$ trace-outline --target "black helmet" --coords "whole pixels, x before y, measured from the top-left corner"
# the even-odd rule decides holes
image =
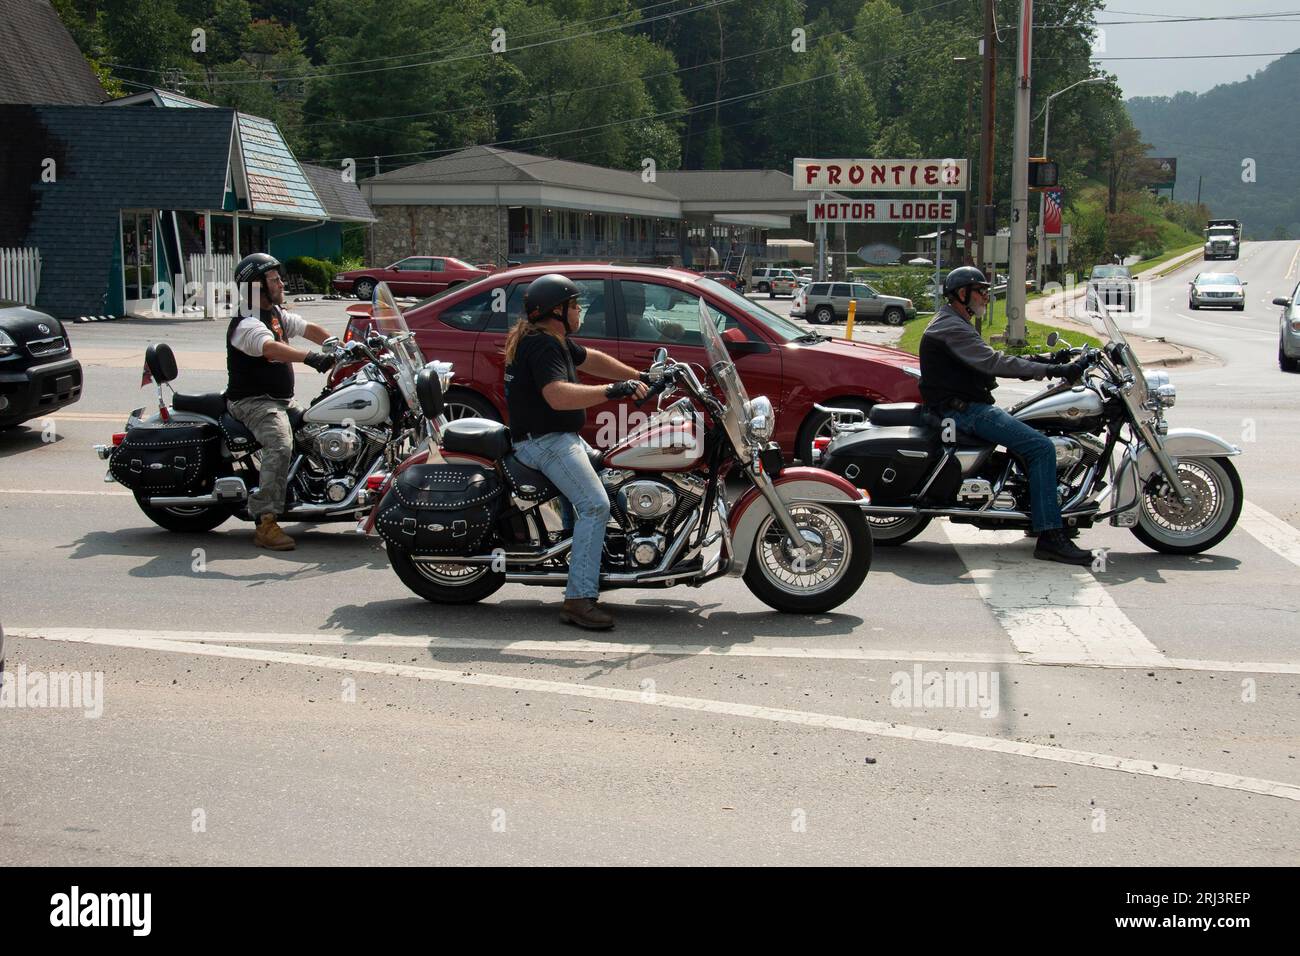
[[[267,253],[257,252],[249,255],[240,260],[235,269],[234,276],[235,282],[241,285],[259,280],[268,273],[281,268],[281,263],[275,258]]]
[[[978,286],[987,291],[990,285],[985,276],[979,269],[972,266],[962,266],[950,271],[944,279],[943,290],[944,297],[954,297],[961,289],[973,286]]]
[[[560,274],[551,273],[543,275],[533,280],[526,289],[524,298],[525,316],[531,322],[539,321],[549,316],[554,308],[578,297],[579,291],[576,285],[568,278]]]

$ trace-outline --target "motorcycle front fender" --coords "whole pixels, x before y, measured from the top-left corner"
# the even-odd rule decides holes
[[[1176,464],[1179,458],[1206,458],[1235,456],[1243,453],[1240,448],[1209,432],[1192,428],[1173,428],[1161,439],[1164,450]],[[1113,507],[1136,504],[1140,485],[1161,469],[1154,454],[1144,443],[1138,443],[1127,450],[1116,473]],[[1126,520],[1123,513],[1111,517],[1111,524],[1126,526],[1131,525],[1133,519]],[[1132,507],[1126,509],[1132,516]]]
[[[802,501],[814,501],[845,504],[859,507],[870,500],[865,493],[843,477],[821,469],[808,467],[794,467],[783,470],[773,483],[779,498],[789,506],[795,505]],[[732,506],[728,520],[732,553],[732,559],[728,574],[737,577],[743,575],[759,530],[772,512],[772,508],[757,487],[751,487]]]

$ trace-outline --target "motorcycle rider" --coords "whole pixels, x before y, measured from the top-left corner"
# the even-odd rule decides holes
[[[609,515],[609,499],[591,461],[592,450],[579,434],[586,421],[586,409],[606,401],[631,396],[642,399],[649,391],[635,369],[602,352],[579,345],[570,338],[580,328],[582,317],[578,288],[568,277],[552,273],[533,279],[524,295],[525,316],[512,327],[505,344],[505,387],[515,455],[520,462],[543,473],[557,487],[575,513],[565,599],[560,614],[561,621],[586,629],[603,630],[614,627],[613,617],[596,603],[604,537]],[[599,378],[616,380],[608,386],[579,384],[577,369]]]
[[[919,354],[921,371],[920,390],[926,407],[940,418],[951,420],[958,430],[1004,446],[1023,463],[1028,473],[1032,531],[1037,534],[1035,558],[1088,566],[1093,554],[1076,546],[1063,529],[1057,490],[1057,471],[1054,445],[1049,438],[995,405],[992,393],[998,376],[1025,379],[1063,378],[1072,382],[1080,380],[1087,366],[1083,357],[1072,360],[1068,348],[1049,356],[1016,357],[999,352],[986,343],[972,324],[972,317],[983,315],[987,307],[989,284],[979,269],[964,265],[949,272],[942,287],[947,304],[940,308],[922,336]]]
[[[260,445],[259,487],[248,497],[248,509],[256,523],[254,545],[275,551],[292,550],[296,545],[274,520],[284,509],[287,478],[294,444],[289,411],[295,408],[293,363],[301,362],[323,373],[334,365],[335,357],[318,351],[306,351],[287,344],[290,338],[301,336],[321,345],[330,337],[328,330],[284,309],[285,286],[280,263],[271,255],[258,252],[244,257],[236,266],[234,278],[240,290],[241,306],[226,330],[228,385],[225,393],[229,414],[248,427]]]

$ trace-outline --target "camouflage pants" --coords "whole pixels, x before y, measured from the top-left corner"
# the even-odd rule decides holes
[[[229,413],[248,428],[261,446],[260,457],[259,488],[248,499],[248,511],[256,520],[264,514],[279,515],[284,511],[287,478],[292,459],[293,447],[293,436],[289,421],[289,409],[295,405],[291,400],[273,398],[263,395],[228,402]]]

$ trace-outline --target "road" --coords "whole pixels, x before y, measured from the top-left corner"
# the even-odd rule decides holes
[[[405,591],[377,545],[346,530],[290,525],[299,549],[275,555],[252,548],[249,527],[232,521],[213,534],[183,538],[153,529],[90,453],[150,391],[137,388],[143,344],[163,337],[193,358],[180,377],[187,392],[222,388],[219,333],[212,324],[121,322],[71,327],[74,349],[86,365],[86,398],[52,423],[0,435],[0,564],[9,671],[102,673],[102,715],[42,706],[0,707],[0,864],[244,863],[1057,864],[1296,865],[1300,784],[1295,713],[1300,680],[1300,512],[1295,493],[1300,377],[1278,371],[1273,297],[1295,285],[1300,243],[1249,243],[1236,269],[1251,285],[1245,313],[1186,312],[1185,272],[1151,283],[1150,333],[1212,351],[1223,364],[1171,373],[1180,394],[1170,422],[1208,429],[1238,443],[1248,505],[1238,529],[1211,554],[1190,558],[1150,553],[1128,531],[1107,526],[1085,533],[1085,546],[1109,548],[1106,570],[1095,573],[1032,561],[1029,540],[934,524],[904,549],[878,549],[865,587],[835,613],[809,618],[774,614],[731,578],[698,589],[608,594],[619,628],[591,642],[554,619],[559,592],[507,586],[479,607],[432,607]],[[908,699],[933,673],[963,677],[979,699]],[[298,391],[308,399],[320,381],[304,371]],[[1000,391],[1007,404],[1025,390],[1010,382]]]

